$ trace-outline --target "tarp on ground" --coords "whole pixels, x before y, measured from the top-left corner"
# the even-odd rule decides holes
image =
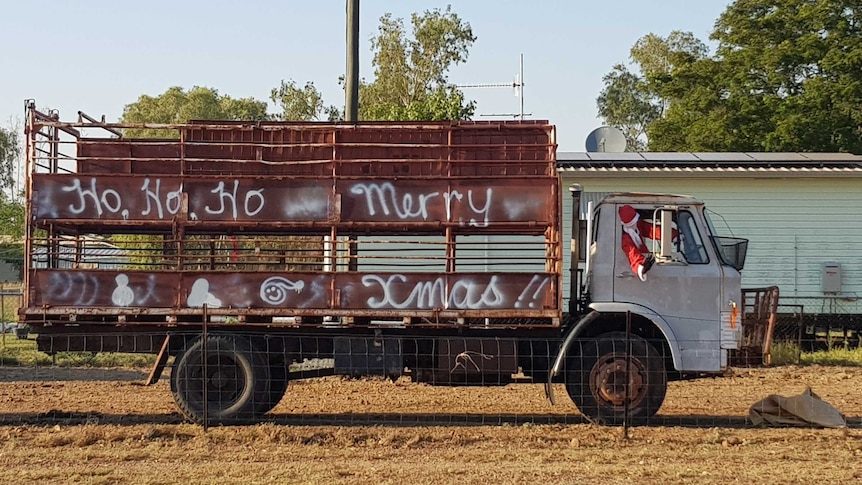
[[[752,405],[749,411],[749,418],[755,426],[786,426],[809,427],[842,428],[847,426],[845,417],[831,405],[812,392],[811,388],[807,387],[803,394],[787,397],[776,395],[771,395]]]

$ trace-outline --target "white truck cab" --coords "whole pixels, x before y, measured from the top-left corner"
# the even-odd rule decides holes
[[[741,261],[730,258],[725,253],[727,238],[717,240],[705,215],[703,202],[688,196],[636,194],[613,195],[603,200],[594,211],[594,238],[590,244],[589,307],[600,312],[619,313],[631,312],[648,318],[661,330],[669,343],[675,369],[679,371],[721,371],[727,364],[727,350],[737,348],[741,334],[740,318],[732,319],[741,304]],[[644,233],[645,244],[653,253],[655,263],[642,280],[634,273],[622,248],[623,229],[618,213],[623,206],[633,207],[645,223],[661,229],[661,215],[671,222],[672,236],[666,241],[651,239]]]
[[[701,201],[689,196],[660,194],[626,193],[608,196],[599,202],[592,212],[588,227],[581,299],[584,303],[580,318],[571,326],[551,373],[552,378],[566,364],[565,378],[568,393],[585,415],[597,421],[615,423],[621,420],[626,408],[634,418],[653,416],[663,401],[668,377],[686,374],[720,372],[728,366],[728,350],[738,348],[742,335],[742,307],[741,272],[748,240],[717,235]]]

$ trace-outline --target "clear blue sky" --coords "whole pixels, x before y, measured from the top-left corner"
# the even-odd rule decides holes
[[[0,125],[7,127],[10,119],[23,119],[23,99],[34,98],[40,108],[59,109],[63,120],[75,120],[78,110],[113,121],[119,118],[125,105],[135,101],[141,94],[158,95],[171,86],[208,86],[233,97],[252,97],[264,101],[281,79],[294,79],[299,85],[312,80],[324,96],[325,103],[343,106],[344,98],[337,81],[345,69],[345,0],[290,1],[156,0],[141,2],[40,0],[5,2],[0,19],[0,43],[3,47],[0,76]],[[637,39],[649,33],[665,36],[673,30],[690,31],[705,42],[730,0],[618,0],[614,1],[544,0],[531,2],[502,0],[399,1],[360,0],[360,77],[372,78],[370,41],[384,12],[403,18],[409,26],[409,14],[450,5],[470,25],[477,38],[467,62],[452,69],[449,80],[455,83],[506,83],[514,81],[521,52],[525,60],[525,111],[535,119],[546,119],[557,125],[558,142],[562,151],[583,151],[586,134],[601,123],[596,114],[595,100],[602,86],[601,79],[615,63],[627,62],[629,49]],[[478,102],[477,114],[514,113],[519,110],[519,101],[509,88],[464,89],[468,97]]]

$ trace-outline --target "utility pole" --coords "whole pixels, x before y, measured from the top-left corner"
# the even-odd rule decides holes
[[[345,121],[354,123],[358,122],[358,97],[359,75],[359,0],[346,0],[347,32],[346,30],[347,60],[345,83]],[[348,241],[348,271],[357,271],[358,267],[357,255],[358,247],[355,236],[349,236]]]
[[[346,0],[347,33],[346,37],[347,53],[347,61],[345,81],[345,121],[354,122],[358,121],[358,97],[359,75],[359,10],[360,0]]]

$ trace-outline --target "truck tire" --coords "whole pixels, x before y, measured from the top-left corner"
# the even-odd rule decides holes
[[[253,422],[259,414],[257,408],[270,397],[270,369],[262,353],[253,347],[249,341],[236,335],[209,335],[205,342],[201,339],[197,340],[179,356],[171,375],[171,388],[177,406],[187,419],[198,424],[240,424]],[[206,345],[206,376],[204,373],[203,346]],[[204,386],[206,386],[206,411],[204,404]]]
[[[256,411],[260,416],[272,410],[281,401],[284,396],[288,386],[287,365],[283,362],[279,362],[270,364],[270,378],[269,391],[266,399],[260,403]]]
[[[597,424],[618,425],[623,424],[625,412],[627,362],[625,334],[615,332],[602,335],[594,339],[588,339],[576,342],[566,365],[566,391],[584,416]],[[667,378],[663,360],[653,346],[639,336],[632,336],[631,347],[631,375],[628,379],[631,399],[629,409],[630,422],[635,423],[643,422],[657,413],[666,396]]]

